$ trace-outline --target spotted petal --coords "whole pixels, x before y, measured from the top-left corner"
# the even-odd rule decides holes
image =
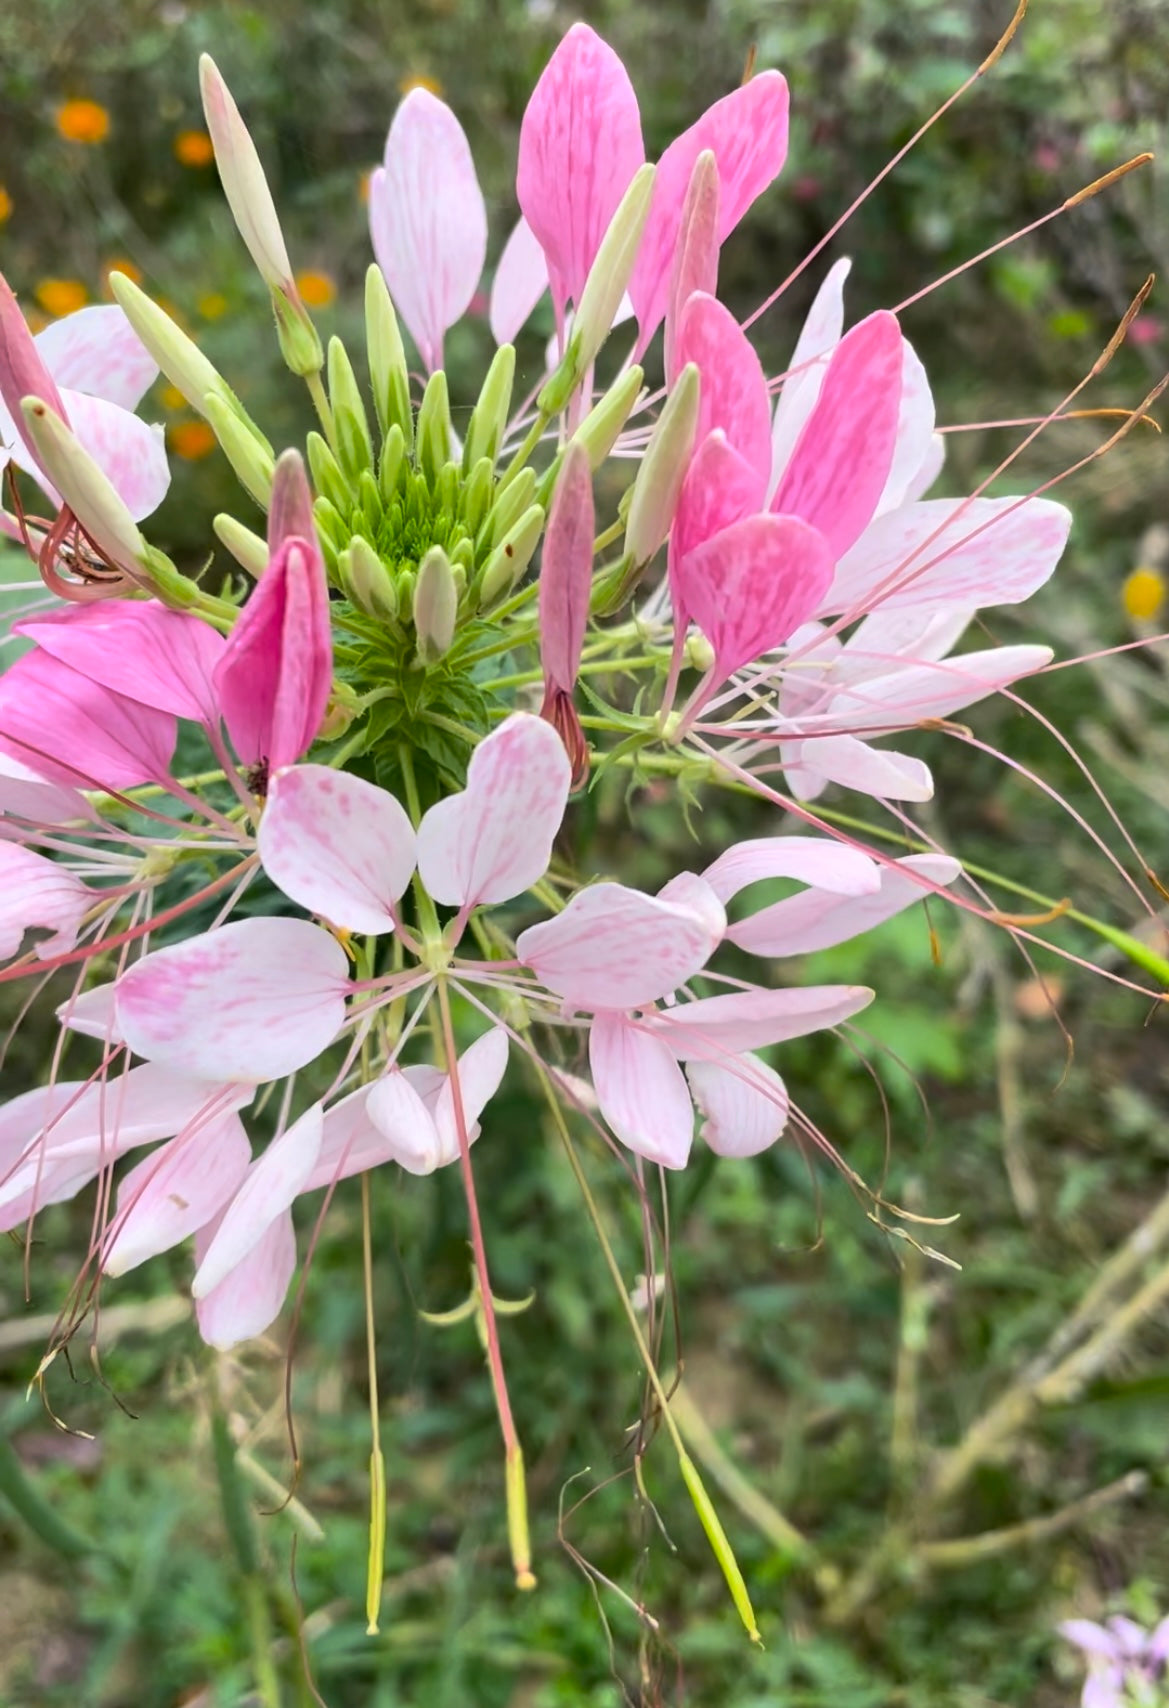
[[[281,771],[272,781],[257,840],[262,862],[273,882],[292,900],[347,930],[378,934],[394,930],[393,909],[409,884],[415,865],[415,833],[406,812],[392,794],[359,777],[320,765],[300,765]]]
[[[112,1275],[121,1274],[177,1244],[211,1221],[244,1182],[252,1151],[239,1115],[231,1113],[197,1130],[177,1136],[130,1171],[120,1183],[114,1220],[103,1258],[103,1268]]]

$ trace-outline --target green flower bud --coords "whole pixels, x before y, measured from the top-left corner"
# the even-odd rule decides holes
[[[216,536],[240,566],[251,576],[258,578],[266,568],[269,555],[267,542],[227,513],[220,513],[214,517],[212,525]]]
[[[329,446],[323,437],[315,431],[310,431],[305,442],[313,484],[318,494],[328,498],[338,512],[345,516],[353,505],[353,492]]]
[[[300,377],[308,377],[319,372],[324,363],[324,354],[319,336],[295,287],[291,285],[272,289],[271,298],[282,356],[290,370]]]
[[[429,485],[433,488],[444,465],[450,460],[452,435],[446,374],[440,369],[431,374],[419,409],[417,423],[417,462]]]
[[[433,546],[426,554],[419,567],[413,591],[412,608],[419,660],[426,664],[435,662],[448,651],[454,637],[459,599],[459,590],[449,559],[441,547]]]
[[[486,536],[485,545],[496,546],[506,536],[513,524],[532,504],[537,484],[537,474],[529,467],[524,467],[496,499],[484,526]]]
[[[355,604],[372,616],[393,619],[397,618],[399,607],[398,595],[389,571],[371,544],[362,535],[355,535],[338,559],[338,573],[343,589]]]
[[[636,365],[627,369],[587,415],[574,434],[571,443],[581,445],[588,456],[591,472],[596,473],[607,457],[634,407],[642,389],[643,369]]]
[[[217,392],[209,392],[203,397],[202,410],[212,428],[221,447],[240,483],[265,511],[269,503],[275,460],[271,453],[241,421],[236,411]]]
[[[699,407],[699,372],[692,362],[681,371],[658,420],[633,485],[626,528],[626,549],[637,573],[648,564],[668,535],[692,452]]]
[[[366,276],[365,305],[367,351],[375,408],[383,436],[387,436],[395,425],[401,430],[407,450],[413,445],[414,422],[410,401],[408,367],[397,318],[386,282],[379,266],[375,263],[368,268]]]
[[[477,534],[488,512],[494,489],[494,471],[492,461],[487,457],[482,457],[473,465],[469,476],[463,483],[460,495],[460,519],[470,534]]]
[[[541,505],[532,505],[520,517],[488,557],[478,584],[476,601],[478,609],[487,609],[509,593],[526,571],[543,532],[545,512]]]
[[[386,429],[379,461],[378,478],[379,490],[384,503],[389,506],[398,495],[401,472],[404,466],[408,443],[401,427],[395,422]]]
[[[29,397],[22,400],[22,413],[40,464],[92,543],[113,563],[139,579],[147,562],[148,546],[120,495],[58,414],[39,398]]]
[[[472,413],[463,454],[462,470],[469,472],[480,458],[488,457],[493,466],[498,456],[509,416],[515,369],[515,351],[513,345],[502,345],[497,350],[482,387],[478,401]]]
[[[135,332],[161,370],[192,407],[202,413],[204,396],[209,392],[218,394],[230,401],[234,399],[226,382],[199,348],[178,326],[165,311],[125,275],[115,271],[109,275],[110,288]]]
[[[330,545],[335,555],[348,547],[351,533],[348,524],[327,497],[317,497],[313,505],[313,516],[321,541]]]
[[[364,404],[350,360],[340,339],[335,337],[329,340],[327,373],[329,398],[333,418],[337,456],[342,470],[351,480],[356,481],[362,473],[373,468],[373,448]]]
[[[361,475],[358,484],[358,494],[362,516],[366,524],[366,531],[369,536],[376,538],[381,528],[384,514],[384,507],[377,482],[370,470],[364,470]]]

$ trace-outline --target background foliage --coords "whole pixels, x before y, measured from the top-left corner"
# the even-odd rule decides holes
[[[804,965],[806,977],[871,981],[880,995],[860,1054],[819,1039],[784,1051],[784,1077],[853,1167],[894,1200],[962,1220],[930,1235],[962,1268],[929,1264],[878,1232],[839,1176],[792,1146],[744,1165],[707,1160],[670,1183],[673,1271],[683,1326],[686,1391],[753,1485],[819,1545],[819,1569],[801,1568],[725,1497],[719,1501],[764,1622],[766,1650],[748,1650],[666,1450],[651,1450],[644,1473],[664,1528],[636,1503],[626,1431],[643,1407],[638,1365],[572,1184],[536,1104],[516,1088],[475,1155],[499,1290],[536,1303],[506,1328],[505,1354],[529,1461],[540,1589],[518,1599],[506,1571],[498,1445],[488,1384],[471,1330],[437,1331],[417,1315],[455,1303],[466,1291],[465,1221],[455,1178],[375,1180],[381,1378],[391,1485],[383,1633],[364,1636],[366,1402],[357,1195],[338,1194],[312,1268],[291,1371],[301,1475],[289,1506],[284,1343],[247,1348],[213,1376],[187,1315],[187,1257],[159,1260],[108,1291],[97,1363],[82,1337],[47,1379],[65,1434],[24,1390],[90,1230],[86,1205],[58,1208],[39,1222],[27,1306],[18,1241],[0,1250],[0,1469],[13,1448],[65,1533],[0,1501],[0,1701],[133,1708],[249,1702],[252,1678],[245,1597],[214,1489],[209,1395],[218,1384],[238,1438],[289,1678],[301,1597],[317,1686],[330,1706],[672,1704],[826,1708],[1052,1707],[1078,1698],[1078,1666],[1050,1635],[1059,1617],[1124,1608],[1146,1618],[1166,1603],[1166,1340],[1155,1312],[1079,1393],[1048,1409],[964,1485],[941,1526],[958,1538],[1028,1522],[1134,1471],[1147,1475],[1145,1493],[988,1559],[929,1569],[898,1556],[865,1605],[833,1622],[831,1588],[911,1511],[923,1472],[1034,1354],[1164,1188],[1166,1060],[1159,1015],[1086,971],[1043,957],[1066,1032],[1052,1020],[1041,984],[1006,936],[935,911],[936,944],[917,915]],[[297,265],[316,274],[322,330],[353,331],[368,248],[360,191],[402,87],[431,78],[468,126],[499,242],[514,212],[509,176],[526,93],[571,15],[549,0],[331,0],[319,5],[42,0],[0,11],[0,264],[29,301],[59,302],[46,282],[74,282],[96,301],[110,262],[129,263],[192,326],[277,444],[303,437],[301,396],[257,331],[268,310],[198,146],[197,53],[215,53],[267,159]],[[745,310],[773,288],[890,155],[988,50],[1008,18],[984,0],[745,0],[615,3],[588,12],[631,66],[651,154],[739,78],[750,45],[793,84],[793,149],[784,177],[725,253],[724,294]],[[1169,16],[1157,0],[1039,0],[1007,58],[916,150],[828,254],[853,254],[852,312],[896,302],[1162,136],[1169,99]],[[906,312],[951,424],[1050,409],[1091,364],[1139,283],[1169,249],[1164,182],[1155,163]],[[1136,910],[1082,829],[1026,779],[966,746],[929,742],[940,802],[927,824],[972,861],[1127,926]],[[1164,451],[1145,432],[1073,483],[1077,528],[1055,585],[1018,616],[994,614],[995,638],[1052,638],[1065,657],[1134,638],[1120,590],[1164,514]],[[1050,676],[1028,694],[1097,769],[1152,866],[1165,865],[1166,673],[1156,649]],[[694,862],[694,845],[668,796],[596,795],[591,858],[637,883]],[[156,537],[192,562],[207,555],[213,510],[246,504],[190,418],[159,390],[177,473]],[[1114,845],[1119,839],[1070,758],[1039,726],[1004,704],[976,716],[977,735],[1037,769]],[[1165,362],[1157,297],[1090,401],[1133,404]],[[954,436],[945,490],[967,489],[1018,437],[990,430]],[[591,1164],[629,1277],[640,1267],[640,1231],[627,1181]],[[19,1091],[45,1072],[50,999],[4,1059],[5,1091]],[[1022,472],[1034,484],[1101,442],[1099,422],[1050,434]],[[764,352],[779,369],[821,268],[811,270],[762,324]],[[615,1594],[594,1587],[557,1536],[559,1503],[565,1541],[652,1611],[661,1630],[648,1640]],[[108,109],[109,137],[86,146],[58,134],[60,104],[79,97]],[[457,403],[490,349],[485,324],[472,320],[450,340]],[[705,846],[755,822],[726,806],[696,827]],[[1098,942],[1063,924],[1060,942],[1111,967]]]

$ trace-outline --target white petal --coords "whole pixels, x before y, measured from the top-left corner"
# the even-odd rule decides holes
[[[175,1245],[209,1222],[241,1186],[251,1160],[251,1148],[240,1118],[234,1112],[198,1130],[173,1139],[126,1174],[120,1185],[113,1234],[102,1262],[108,1274],[119,1275]]]
[[[698,1112],[705,1119],[699,1134],[716,1154],[736,1158],[751,1157],[770,1147],[783,1132],[788,1117],[788,1097],[782,1079],[769,1066],[750,1053],[722,1063],[691,1061],[685,1071]]]
[[[593,1082],[601,1112],[618,1139],[637,1154],[666,1167],[683,1168],[688,1158],[693,1136],[694,1114],[686,1081],[669,1048],[643,1028],[618,1014],[598,1013],[590,1029],[589,1051]]]
[[[195,1299],[207,1297],[257,1245],[274,1221],[289,1209],[297,1195],[304,1190],[319,1156],[323,1135],[323,1106],[315,1104],[271,1144],[249,1170],[246,1179],[228,1206],[201,1261],[191,1286]]]
[[[407,814],[394,796],[365,779],[322,765],[298,765],[278,773],[272,781],[256,839],[262,862],[273,882],[294,901],[345,929],[373,935],[393,930],[392,908],[409,885],[415,863],[415,834]]]

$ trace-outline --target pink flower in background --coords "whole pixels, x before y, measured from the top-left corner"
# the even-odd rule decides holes
[[[1102,1624],[1084,1619],[1067,1620],[1058,1627],[1059,1633],[1082,1650],[1087,1659],[1089,1670],[1081,1699],[1082,1708],[1157,1708],[1162,1693],[1157,1687],[1169,1681],[1169,1618],[1163,1619],[1152,1633],[1131,1619],[1117,1614]]]

